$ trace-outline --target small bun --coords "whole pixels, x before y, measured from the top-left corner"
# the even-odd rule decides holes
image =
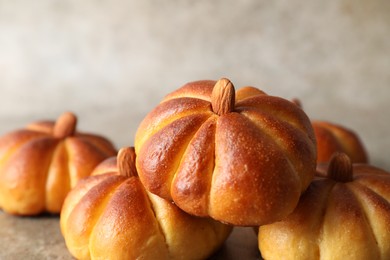
[[[231,232],[232,227],[208,218],[200,218],[188,215],[173,204],[161,198],[146,191],[133,170],[135,161],[120,162],[114,158],[110,158],[101,163],[96,169],[91,176],[83,180],[70,192],[65,201],[60,218],[61,230],[68,248],[72,255],[78,259],[206,259],[221,246]],[[135,156],[123,154],[121,149],[119,158],[130,160]],[[131,148],[124,151],[131,152]]]
[[[302,196],[295,211],[282,221],[259,227],[259,248],[264,259],[362,259],[390,259],[390,173],[372,166],[364,164],[352,164],[344,153],[333,156],[329,164],[323,165],[317,173],[316,177]]]
[[[77,118],[73,113],[65,112],[56,122],[50,121],[42,121],[29,124],[26,128],[10,132],[0,138],[0,207],[6,212],[17,215],[35,215],[45,212],[59,214],[65,198],[70,189],[74,187],[79,180],[89,175],[97,164],[107,158],[116,154],[116,150],[110,141],[104,137],[88,133],[81,133],[76,131]]]
[[[316,137],[317,143],[317,163],[329,162],[334,152],[339,152],[346,153],[350,158],[353,163],[368,163],[368,157],[364,146],[361,140],[357,134],[352,130],[340,125],[329,122],[321,121],[313,121],[312,123]]]

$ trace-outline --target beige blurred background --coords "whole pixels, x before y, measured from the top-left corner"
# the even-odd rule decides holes
[[[104,134],[118,146],[132,145],[136,129],[143,117],[167,94],[187,82],[202,79],[230,78],[236,86],[251,85],[264,89],[269,94],[290,98],[300,98],[309,117],[340,123],[358,132],[369,150],[372,163],[390,169],[388,151],[390,151],[389,124],[390,100],[390,4],[389,0],[269,1],[257,0],[193,1],[117,0],[109,1],[7,0],[0,0],[0,135],[33,121],[43,119],[54,119],[64,111],[71,110],[79,116],[79,129]]]

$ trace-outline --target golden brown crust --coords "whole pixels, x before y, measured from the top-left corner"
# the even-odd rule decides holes
[[[318,259],[319,255],[319,249],[316,245],[317,238],[320,234],[322,216],[324,215],[327,198],[331,189],[334,185],[333,181],[314,180],[302,196],[298,205],[292,214],[288,216],[288,221],[282,221],[260,227],[258,235],[259,241],[259,248],[264,259]]]
[[[42,179],[45,184],[45,203],[42,211],[54,212],[59,213],[62,206],[64,200],[67,194],[73,186],[70,185],[72,181],[69,175],[67,166],[68,164],[68,157],[66,149],[64,143],[60,143],[56,146],[51,158],[50,166],[47,172],[46,179]],[[27,175],[26,178],[30,178]]]
[[[91,176],[95,175],[99,175],[103,173],[107,173],[114,172],[114,174],[117,170],[117,162],[116,157],[110,157],[104,160],[95,167],[91,174]]]
[[[302,191],[309,185],[315,171],[316,149],[314,133],[310,122],[304,112],[294,104],[281,98],[269,96],[263,92],[252,87],[237,91],[235,106],[228,109],[230,101],[226,99],[222,115],[212,109],[219,106],[213,104],[212,87],[219,85],[214,81],[191,82],[169,95],[144,119],[137,131],[135,145],[137,156],[137,166],[141,180],[149,191],[166,199],[173,199],[177,205],[191,214],[202,216],[210,216],[219,220],[237,225],[259,225],[280,219],[294,208]],[[234,96],[221,92],[222,96],[213,102]],[[230,85],[225,82],[221,85]]]
[[[203,100],[208,101],[210,101],[213,88],[216,82],[217,81],[211,80],[203,80],[199,81],[189,82],[180,88],[169,94],[164,98],[162,102],[169,100],[186,97]]]
[[[232,227],[221,223],[210,218],[199,218],[185,213],[172,203],[161,198],[153,194],[148,193],[155,215],[163,234],[170,253],[171,259],[206,259],[212,255],[222,244],[230,234]]]
[[[348,182],[338,182],[328,178],[323,173],[319,174],[302,196],[298,205],[292,214],[282,221],[259,227],[259,248],[263,257],[267,259],[390,259],[390,174],[377,168],[372,168],[368,165],[353,165],[353,180]]]
[[[17,130],[9,133],[0,138],[0,208],[12,214],[23,215],[34,215],[44,212],[59,213],[64,199],[71,188],[82,178],[89,175],[97,164],[106,158],[116,154],[115,147],[106,139],[96,135],[75,133],[69,130],[63,131],[71,135],[58,137],[53,136],[54,121],[42,121],[28,125],[26,129]]]
[[[241,88],[236,91],[236,98],[237,102],[236,103],[248,98],[261,95],[265,95],[267,94],[263,91],[257,88],[251,86],[247,86]]]
[[[260,218],[262,223],[267,223],[278,220],[291,212],[297,203],[303,188],[299,176],[292,168],[288,159],[272,138],[258,129],[254,122],[237,113],[232,113],[219,118],[217,126],[215,156],[215,166],[210,195],[210,215],[217,219],[238,225],[257,225]]]
[[[168,100],[162,103],[150,112],[143,120],[140,124],[137,131],[135,141],[135,148],[141,147],[148,137],[154,134],[161,129],[179,119],[183,117],[197,113],[199,114],[212,115],[211,107],[210,103],[203,100],[191,98],[184,97],[184,98]]]
[[[27,129],[36,132],[44,133],[48,134],[52,134],[55,122],[53,121],[37,121],[39,122],[34,122],[27,125],[26,125],[25,129]]]
[[[208,115],[201,114],[199,115],[196,114],[181,118],[175,121],[163,128],[163,131],[159,131],[152,136],[144,143],[142,147],[137,153],[137,167],[138,171],[143,173],[140,177],[141,181],[149,191],[167,199],[171,199],[170,190],[170,184],[173,178],[185,149],[193,136],[199,128],[207,119]]]
[[[389,190],[390,182],[389,178],[382,178],[384,177],[376,179],[375,183],[366,184],[366,186],[358,185],[350,186],[350,188],[358,199],[360,204],[366,215],[366,219],[370,226],[372,234],[374,237],[376,245],[379,251],[380,259],[388,259],[390,255],[390,213],[389,215],[390,207],[390,192]]]
[[[14,214],[37,214],[41,212],[45,209],[45,199],[46,179],[52,156],[58,141],[47,137],[43,137],[31,140],[22,146],[14,149],[12,155],[4,154],[8,158],[1,163],[0,168],[0,206],[5,211]]]
[[[118,175],[115,173],[107,173],[105,177],[100,175],[96,176],[92,176],[89,178],[85,178],[79,181],[79,182],[74,189],[75,190],[77,186],[77,192],[72,192],[73,189],[68,193],[62,207],[61,212],[61,218],[60,220],[61,222],[67,220],[75,207],[90,189],[97,185],[109,175]],[[63,224],[64,223],[60,223],[62,227]]]
[[[117,165],[115,159],[110,159],[103,162],[97,167],[96,176],[92,176],[80,181],[76,187],[69,193],[65,201],[60,220],[61,230],[69,250],[77,259],[160,259],[205,259],[213,253],[225,240],[231,231],[231,227],[222,224],[214,220],[190,216],[182,211],[173,204],[154,195],[146,192],[138,177],[134,176],[127,177],[120,175],[117,167],[113,173],[113,165]]]
[[[215,147],[215,139],[216,117],[210,117],[195,134],[187,147],[179,168],[176,173],[172,181],[171,190],[172,197],[174,201],[181,206],[184,211],[191,212],[198,216],[208,216],[209,204],[209,194],[211,186],[212,173],[214,169]]]
[[[328,162],[335,151],[336,152],[342,152],[347,154],[351,158],[352,162],[357,163],[368,163],[368,157],[363,144],[357,134],[351,130],[345,127],[335,124],[329,122],[319,121],[313,121],[312,124],[315,132],[317,143],[317,162]]]
[[[67,150],[68,164],[68,173],[70,177],[70,186],[74,187],[79,180],[85,177],[90,175],[94,168],[102,161],[110,156],[116,155],[111,150],[107,151],[101,150],[96,148],[96,146],[87,141],[80,139],[76,137],[70,137],[65,140],[65,145]]]
[[[84,140],[88,143],[93,145],[95,148],[97,150],[104,155],[105,158],[111,157],[117,153],[117,151],[112,142],[106,138],[100,135],[93,134],[87,133],[76,133],[74,137]]]
[[[111,259],[152,259],[161,255],[163,256],[168,254],[163,235],[160,230],[147,196],[142,185],[137,178],[126,178],[115,190],[109,200],[104,207],[99,215],[98,221],[95,224],[93,230],[89,235],[89,249],[92,258]]]

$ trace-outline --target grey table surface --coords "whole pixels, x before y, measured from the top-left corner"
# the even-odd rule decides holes
[[[0,211],[0,259],[29,259],[33,260],[50,259],[73,259],[67,249],[63,238],[60,231],[58,216],[51,216],[45,215],[37,217],[18,217],[7,214]],[[232,259],[260,259],[260,254],[257,248],[257,238],[253,229],[248,227],[243,228],[235,228],[220,250],[213,255],[209,260]]]

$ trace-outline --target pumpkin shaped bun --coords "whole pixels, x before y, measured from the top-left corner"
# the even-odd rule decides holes
[[[313,177],[315,171],[316,153],[314,133],[308,117],[302,110],[291,102],[281,98],[268,95],[255,87],[243,87],[236,92],[230,80],[224,78],[217,81],[200,81],[189,83],[170,94],[142,121],[136,133],[135,146],[137,154],[137,167],[140,178],[148,191],[168,200],[172,200],[183,210],[196,216],[209,216],[223,222],[241,226],[256,226],[278,220],[290,214],[297,204],[302,191],[306,189]]]
[[[0,208],[9,213],[19,215],[34,215],[44,212],[59,213],[65,198],[70,189],[82,178],[90,174],[97,164],[109,157],[115,155],[116,151],[110,141],[98,135],[76,132],[77,118],[73,113],[67,112],[60,116],[56,122],[46,121],[32,123],[25,128],[8,133],[0,138]]]
[[[302,196],[298,205],[294,212],[282,221],[259,227],[259,248],[264,259],[384,259],[390,259],[390,173],[366,164],[352,164],[348,156],[340,153],[335,155],[329,163],[320,167],[316,177]]]
[[[332,157],[334,153],[339,152],[340,153],[344,153],[350,157],[352,163],[368,163],[368,156],[364,145],[357,133],[350,129],[344,126],[330,122],[317,120],[312,120],[312,124],[314,131],[316,139],[317,145],[317,163],[325,163],[329,162]],[[303,107],[299,99],[294,99],[291,101],[301,108]]]
[[[61,230],[68,248],[72,255],[78,259],[205,259],[221,246],[230,233],[232,227],[225,225],[210,218],[200,218],[188,215],[170,202],[148,192],[144,188],[137,175],[135,164],[135,153],[133,148],[122,148],[119,152],[117,158],[110,158],[99,164],[90,177],[80,181],[76,187],[68,194],[61,212],[60,221]]]
[[[342,152],[348,155],[353,163],[368,163],[368,157],[364,146],[358,135],[352,130],[340,125],[329,122],[323,121],[312,121],[313,128],[316,136],[317,144],[317,163],[329,162],[330,159],[335,152]]]

